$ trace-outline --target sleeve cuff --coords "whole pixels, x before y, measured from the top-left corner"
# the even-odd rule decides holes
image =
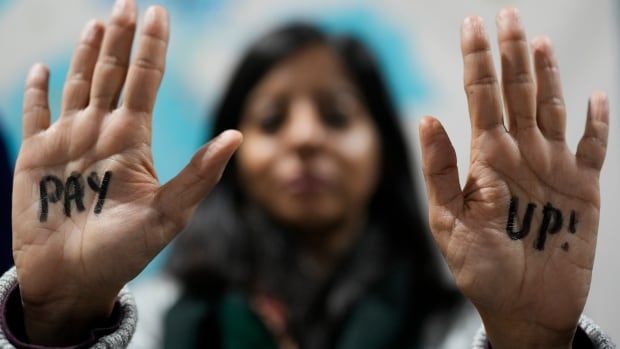
[[[23,327],[23,312],[15,268],[11,268],[0,279],[0,349],[18,348],[31,349],[48,349],[52,348],[63,349],[72,349],[96,347],[117,348],[126,348],[135,330],[137,315],[135,303],[131,293],[125,288],[120,292],[111,317],[97,327],[92,329],[86,338],[81,342],[74,345],[62,347],[52,347],[28,344]]]
[[[587,349],[591,348],[596,349],[615,349],[616,347],[609,336],[597,325],[590,319],[584,315],[581,315],[578,323],[578,327],[573,342],[573,348],[580,349]],[[481,325],[474,338],[472,345],[472,349],[493,349],[487,339],[485,330],[483,325]]]

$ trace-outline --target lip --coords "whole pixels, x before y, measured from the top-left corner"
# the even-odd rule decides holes
[[[295,177],[285,182],[284,188],[290,193],[294,195],[314,195],[324,191],[328,189],[330,185],[328,180],[319,176],[312,174],[306,173]]]

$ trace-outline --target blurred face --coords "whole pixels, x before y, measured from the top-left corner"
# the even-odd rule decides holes
[[[379,175],[380,145],[378,133],[354,85],[346,74],[341,62],[327,46],[316,45],[302,50],[275,66],[259,83],[251,94],[242,117],[240,128],[244,135],[244,142],[237,154],[236,160],[242,184],[247,194],[274,218],[285,225],[304,231],[334,227],[364,215],[371,196],[374,192]]]

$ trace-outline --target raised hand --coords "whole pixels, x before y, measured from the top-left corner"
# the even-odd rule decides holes
[[[461,189],[456,164],[456,155],[445,131],[438,121],[430,117],[423,120],[420,129],[424,171],[429,199],[429,218],[432,231],[461,291],[473,302],[481,315],[493,348],[540,348],[569,347],[588,294],[594,257],[599,217],[599,174],[605,156],[608,130],[608,105],[606,97],[600,93],[593,94],[589,102],[585,130],[575,155],[569,150],[564,139],[566,116],[557,64],[549,40],[545,38],[536,39],[532,44],[533,72],[525,33],[516,10],[506,8],[497,17],[498,35],[502,68],[501,91],[498,84],[488,41],[481,18],[468,17],[463,24],[461,42],[464,64],[464,81],[472,127],[471,160],[466,185]],[[509,126],[504,127],[501,92]]]
[[[135,56],[130,65],[130,54],[136,23],[136,8],[133,0],[118,0],[107,28],[96,20],[87,25],[75,50],[64,90],[61,115],[50,127],[50,113],[47,100],[48,72],[43,65],[34,65],[26,81],[23,118],[23,142],[16,165],[13,199],[13,249],[24,310],[27,335],[34,343],[63,344],[79,337],[96,321],[110,314],[117,294],[124,284],[136,276],[157,253],[183,228],[200,199],[206,195],[219,179],[226,163],[241,141],[240,132],[227,131],[200,149],[181,173],[163,186],[159,185],[153,166],[151,152],[151,117],[157,91],[162,78],[169,32],[167,14],[162,7],[150,7],[146,13]]]

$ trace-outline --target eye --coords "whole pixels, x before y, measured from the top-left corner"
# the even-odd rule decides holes
[[[334,129],[344,129],[349,125],[350,119],[349,115],[342,110],[334,106],[331,106],[322,112],[322,118],[325,124],[330,127]]]
[[[321,117],[326,126],[336,130],[344,130],[352,124],[360,111],[360,103],[355,93],[351,92],[346,89],[341,88],[339,89],[323,91],[315,97],[321,111]]]
[[[270,134],[276,133],[282,125],[284,120],[284,115],[282,112],[276,111],[266,115],[261,118],[258,122],[259,127],[263,133]]]

